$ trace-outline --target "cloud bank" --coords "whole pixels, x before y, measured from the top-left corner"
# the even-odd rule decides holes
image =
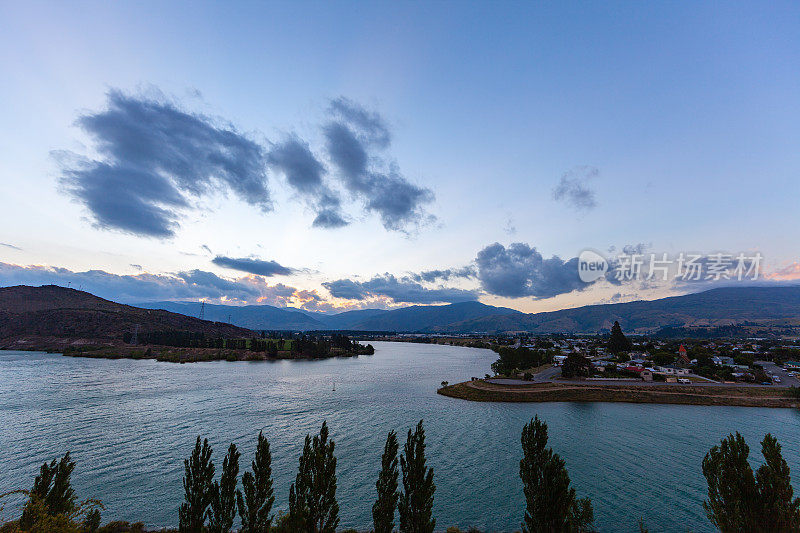
[[[185,271],[172,274],[157,274],[143,273],[131,275],[119,275],[100,270],[77,272],[65,268],[33,265],[24,266],[5,263],[0,263],[0,286],[53,284],[78,288],[104,298],[129,303],[170,300],[200,300],[223,301],[227,303],[261,303],[283,307],[291,304],[297,289],[282,284],[270,285],[261,277],[250,276],[233,279],[223,278],[212,273],[200,270]]]
[[[349,279],[341,279],[321,284],[330,292],[333,297],[349,300],[361,300],[384,297],[389,299],[396,303],[412,303],[421,304],[452,303],[477,300],[478,296],[477,291],[454,288],[429,288],[409,278],[397,278],[389,273],[362,282]]]

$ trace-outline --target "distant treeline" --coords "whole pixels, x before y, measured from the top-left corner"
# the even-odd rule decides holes
[[[310,336],[303,334],[285,334],[280,338],[272,338],[265,330],[259,337],[243,338],[227,338],[216,336],[209,336],[201,332],[173,331],[156,331],[154,332],[140,333],[135,340],[140,344],[148,344],[181,348],[196,348],[226,350],[244,350],[264,354],[269,357],[276,357],[279,352],[289,352],[293,355],[316,358],[329,356],[336,353],[359,354],[374,354],[374,348],[370,345],[364,346],[343,334],[332,334],[325,336]],[[134,340],[132,333],[128,332],[123,337],[123,342],[130,343]]]

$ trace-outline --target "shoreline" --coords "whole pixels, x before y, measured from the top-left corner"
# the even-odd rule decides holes
[[[448,385],[437,390],[438,394],[457,399],[481,402],[539,403],[550,402],[607,402],[723,406],[786,408],[800,408],[800,398],[793,397],[787,388],[674,385],[634,385],[576,382],[551,382],[522,385],[508,385],[489,383],[483,380],[477,380]]]

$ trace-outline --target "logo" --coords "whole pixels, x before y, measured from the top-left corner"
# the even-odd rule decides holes
[[[578,272],[580,280],[585,283],[590,283],[604,276],[608,269],[608,262],[601,254],[593,250],[587,249],[581,252],[578,258]]]

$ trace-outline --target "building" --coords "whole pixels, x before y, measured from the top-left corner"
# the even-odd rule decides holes
[[[689,358],[688,359],[687,351],[683,344],[681,344],[678,353],[677,365],[683,367],[688,367],[692,364]]]
[[[788,361],[784,363],[784,367],[788,370],[795,371],[800,371],[800,362],[794,361]]]
[[[685,368],[681,368],[676,366],[666,365],[668,366],[656,366],[656,372],[662,374],[673,376],[685,375],[689,375],[689,369]]]

